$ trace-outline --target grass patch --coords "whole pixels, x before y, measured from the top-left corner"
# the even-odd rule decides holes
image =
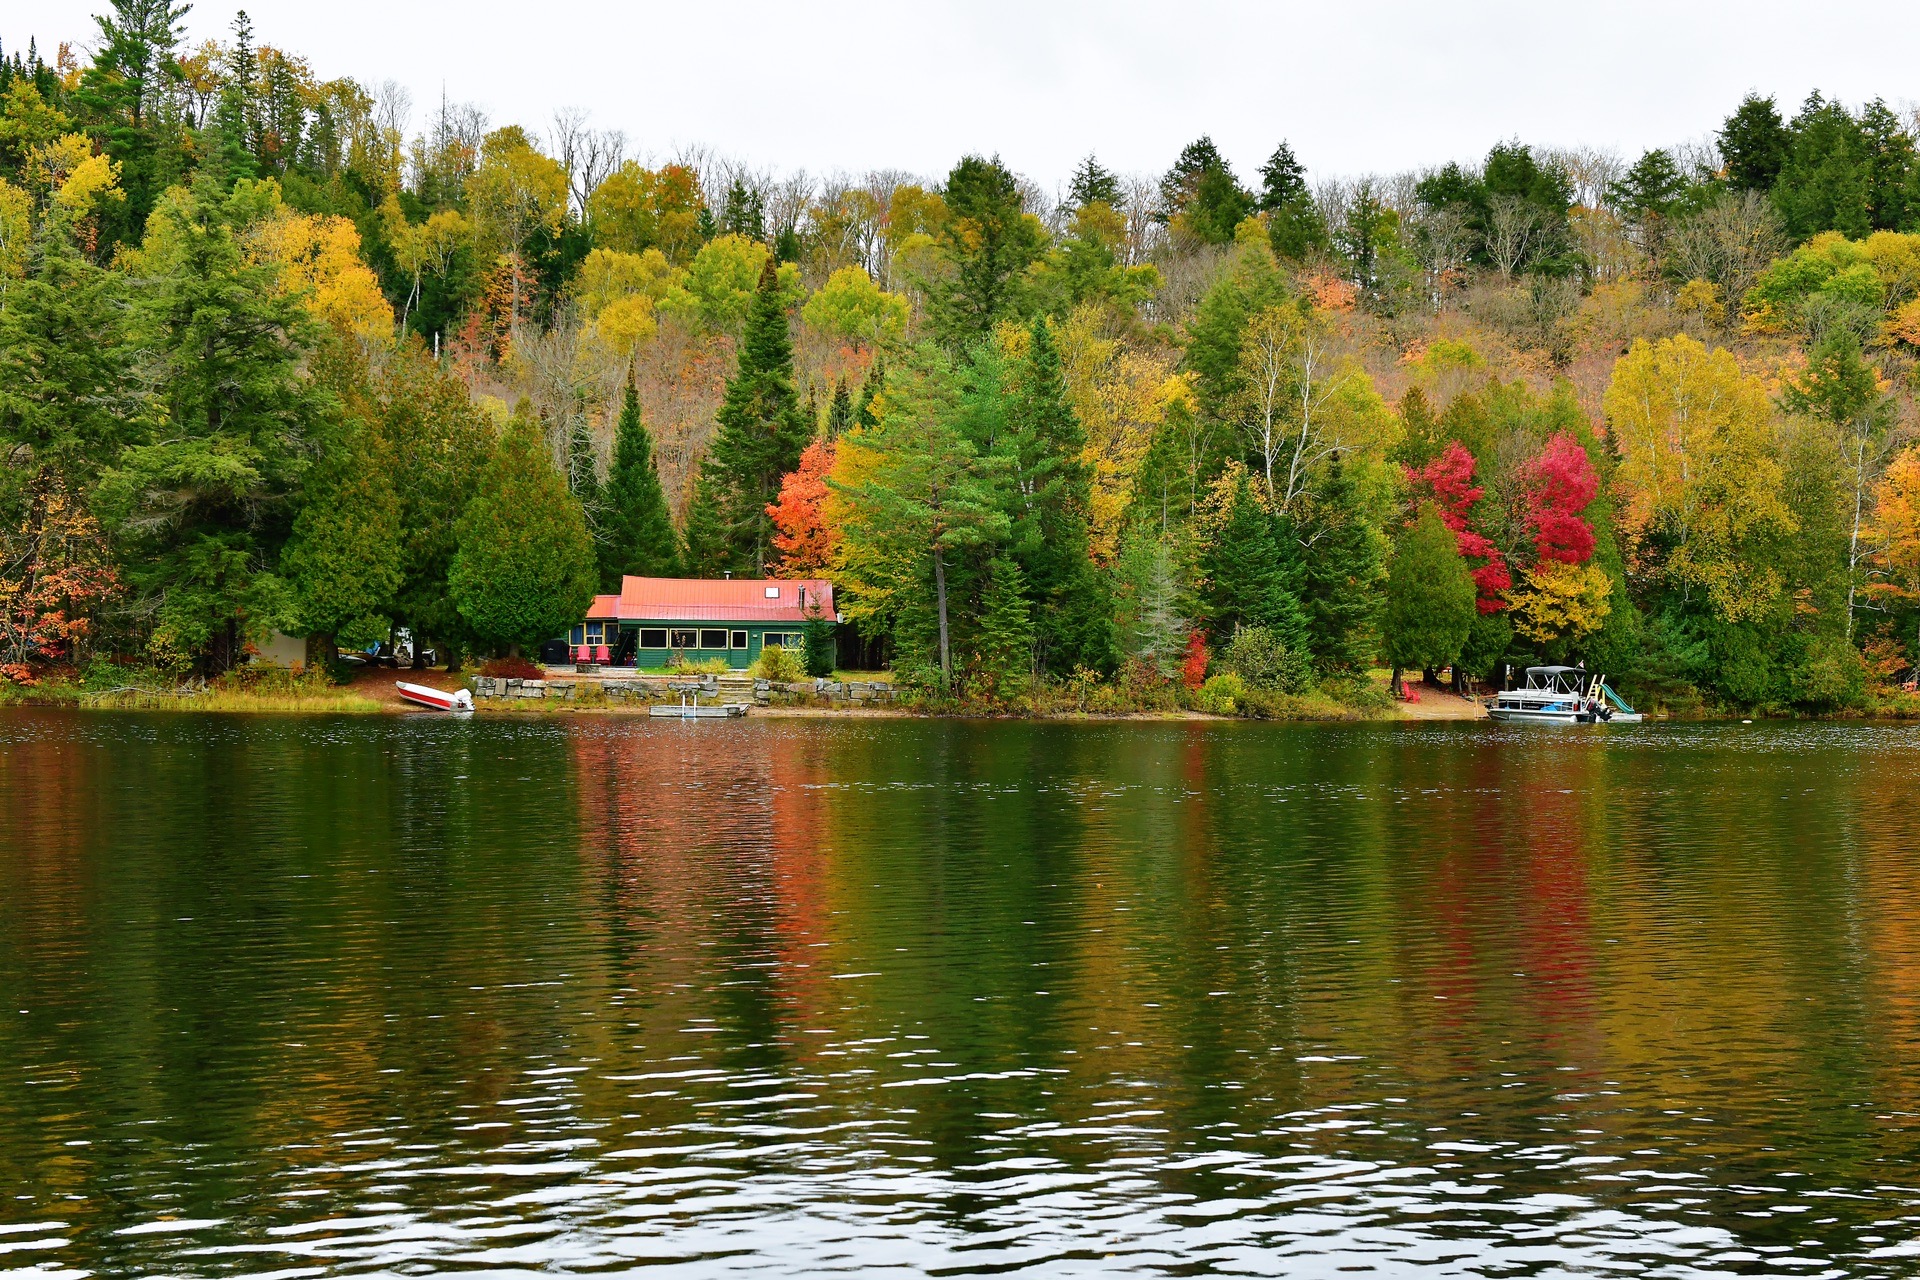
[[[0,704],[69,707],[119,710],[216,712],[374,714],[389,710],[382,703],[353,690],[338,686],[322,673],[298,673],[277,668],[237,670],[210,680],[179,680],[163,672],[96,662],[79,672],[48,676],[29,686],[9,685],[0,688]]]

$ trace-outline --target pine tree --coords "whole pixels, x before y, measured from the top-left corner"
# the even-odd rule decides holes
[[[450,589],[463,617],[483,644],[516,652],[564,633],[584,616],[595,587],[594,552],[582,512],[551,460],[527,401],[522,400],[496,446],[458,528],[458,548],[450,573]]]
[[[871,428],[878,422],[874,402],[884,389],[886,378],[884,360],[876,359],[868,368],[853,406],[852,425]]]
[[[1391,561],[1386,594],[1384,626],[1388,655],[1394,667],[1396,688],[1401,670],[1434,670],[1452,664],[1462,653],[1477,615],[1475,586],[1458,552],[1455,536],[1431,506],[1401,536]]]
[[[643,421],[636,387],[630,378],[626,388],[615,437],[613,458],[603,496],[602,538],[599,545],[600,583],[602,591],[618,592],[622,576],[677,577],[681,568],[679,551],[669,509],[654,460],[651,437]]]
[[[769,255],[750,306],[737,372],[727,385],[724,401],[717,415],[718,430],[701,476],[711,484],[723,533],[722,566],[751,577],[764,573],[771,554],[773,529],[766,508],[777,499],[782,477],[794,468],[812,433],[798,401],[793,380],[793,352],[785,305],[780,292],[773,260]]]
[[[1307,545],[1302,600],[1307,615],[1309,648],[1323,672],[1365,667],[1374,653],[1376,602],[1384,573],[1382,540],[1363,510],[1361,497],[1340,455],[1336,452],[1315,496],[1303,539]]]

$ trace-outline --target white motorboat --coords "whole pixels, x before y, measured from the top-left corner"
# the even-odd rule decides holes
[[[1581,667],[1539,666],[1525,669],[1524,684],[1501,691],[1487,700],[1487,713],[1491,720],[1508,723],[1574,724],[1637,723],[1644,718],[1607,685],[1604,676]]]
[[[408,701],[424,707],[443,711],[470,712],[474,710],[471,693],[465,689],[447,691],[397,680],[395,687],[400,696]]]

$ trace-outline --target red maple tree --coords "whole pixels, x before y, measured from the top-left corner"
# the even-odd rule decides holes
[[[816,439],[803,451],[797,468],[783,478],[778,500],[766,509],[776,528],[772,541],[782,555],[779,568],[785,576],[800,577],[819,575],[830,567],[839,541],[839,532],[826,521],[824,507],[829,491],[827,477],[834,465],[835,449],[833,443]]]
[[[1524,474],[1525,523],[1533,532],[1538,558],[1576,565],[1587,562],[1594,552],[1595,538],[1591,525],[1582,516],[1598,492],[1599,480],[1585,449],[1569,434],[1561,433],[1551,438],[1541,453],[1527,465]]]

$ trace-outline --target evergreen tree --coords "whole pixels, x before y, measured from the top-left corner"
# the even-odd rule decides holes
[[[1076,169],[1070,181],[1066,204],[1077,210],[1097,203],[1117,208],[1120,197],[1120,184],[1118,176],[1100,164],[1094,155],[1089,154]]]
[[[1013,377],[1004,450],[1012,456],[1017,507],[1011,512],[1013,549],[1037,609],[1039,666],[1044,670],[1068,672],[1080,666],[1106,671],[1113,663],[1111,612],[1103,581],[1091,565],[1091,476],[1084,461],[1085,434],[1069,398],[1059,353],[1045,320],[1036,320],[1030,329],[1028,350]]]
[[[1035,629],[1032,622],[1028,585],[1017,561],[999,555],[990,561],[981,612],[977,670],[985,695],[1000,702],[1016,698],[1027,692],[1035,659]]]
[[[617,593],[622,576],[671,577],[680,574],[680,558],[671,516],[654,460],[651,437],[642,419],[636,387],[630,378],[626,388],[615,438],[613,458],[603,498],[603,536],[599,546],[601,590]]]
[[[737,178],[729,185],[719,229],[722,234],[736,234],[758,243],[767,241],[764,198],[758,190],[748,188]]]
[[[998,160],[967,156],[950,172],[943,192],[948,214],[937,235],[937,251],[949,271],[943,277],[924,281],[932,330],[952,349],[959,350],[991,334],[997,322],[1019,314],[1026,302],[1025,273],[1047,248],[1044,229],[1024,212],[1017,180]]]
[[[1384,574],[1382,541],[1378,530],[1366,517],[1360,494],[1339,452],[1334,455],[1313,501],[1304,539],[1306,546],[1302,599],[1308,622],[1308,646],[1322,671],[1364,668],[1374,655],[1376,603]]]
[[[1273,537],[1273,521],[1261,503],[1248,471],[1237,465],[1217,482],[1211,500],[1213,526],[1200,554],[1201,600],[1209,630],[1217,645],[1226,643],[1240,626],[1270,628],[1290,647],[1303,643],[1307,628],[1298,600],[1287,587],[1287,566]]]
[[[175,53],[182,39],[188,4],[170,0],[111,0],[112,15],[95,17],[101,36],[93,58],[73,94],[73,102],[108,156],[120,165],[121,185],[126,194],[126,207],[118,225],[131,239],[138,235],[162,190],[180,180],[185,164],[181,135],[166,109],[178,69]],[[44,97],[51,84],[38,85]]]
[[[137,322],[152,344],[151,372],[168,426],[164,439],[128,448],[102,480],[95,502],[103,523],[119,540],[129,580],[148,600],[151,655],[166,663],[197,660],[206,668],[223,671],[242,659],[249,631],[260,632],[282,615],[286,604],[283,584],[267,571],[285,538],[309,439],[322,407],[302,367],[316,332],[297,298],[279,289],[276,268],[249,263],[242,250],[242,232],[253,205],[202,181],[187,199],[163,202],[154,212],[143,257],[150,275],[137,303]]]
[[[1728,184],[1735,189],[1753,190],[1764,194],[1771,191],[1786,160],[1790,137],[1772,98],[1749,93],[1723,125],[1717,136],[1719,148],[1726,167]]]
[[[1772,195],[1789,235],[1802,240],[1826,230],[1836,230],[1850,238],[1860,239],[1874,229],[1872,179],[1867,143],[1857,122],[1840,102],[1829,102],[1815,91],[1793,121],[1788,147]]]
[[[1204,136],[1184,149],[1160,185],[1160,209],[1156,217],[1202,243],[1219,245],[1232,244],[1238,223],[1254,211],[1256,198],[1242,188],[1231,169],[1210,138]]]
[[[1477,614],[1475,585],[1457,551],[1456,537],[1430,506],[1403,534],[1393,554],[1388,577],[1384,620],[1385,640],[1397,687],[1401,670],[1433,670],[1450,665],[1461,655]]]
[[[750,306],[736,375],[729,381],[717,418],[718,429],[701,477],[711,483],[723,534],[722,566],[749,577],[761,576],[771,557],[773,527],[766,508],[777,500],[782,477],[793,469],[813,433],[798,402],[793,379],[793,353],[785,303],[779,288],[774,262],[768,257]]]
[[[855,423],[855,408],[845,378],[843,377],[836,380],[826,422],[826,438],[830,441],[835,440]]]
[[[348,419],[304,487],[304,501],[279,567],[291,586],[297,627],[308,635],[308,665],[333,665],[337,641],[356,647],[389,638],[391,609],[403,579],[400,502],[392,484],[390,459],[380,456],[377,438],[365,423]]]
[[[450,591],[463,617],[483,644],[515,652],[563,634],[583,617],[595,591],[594,551],[582,513],[553,464],[527,401],[521,401],[479,479],[478,487],[458,526],[458,548],[450,573]]]
[[[123,446],[138,439],[145,408],[133,372],[134,351],[126,332],[127,289],[124,275],[89,264],[66,237],[44,226],[34,249],[38,260],[31,275],[7,285],[0,313],[0,450],[20,469],[30,464],[57,469],[74,485],[87,486],[102,468],[114,465]]]
[[[1297,261],[1327,247],[1328,240],[1325,222],[1307,184],[1305,172],[1286,142],[1282,141],[1262,169],[1263,186],[1258,207],[1267,214],[1269,239],[1275,255],[1282,259]]]
[[[809,611],[803,623],[804,669],[809,677],[822,678],[832,676],[837,664],[836,622],[816,606]]]
[[[863,427],[872,427],[878,422],[873,403],[885,388],[885,366],[882,360],[876,359],[868,368],[853,406],[852,424]]]
[[[731,571],[726,535],[727,529],[721,493],[704,468],[697,475],[691,487],[684,530],[681,566],[687,576],[699,578],[718,578]]]

